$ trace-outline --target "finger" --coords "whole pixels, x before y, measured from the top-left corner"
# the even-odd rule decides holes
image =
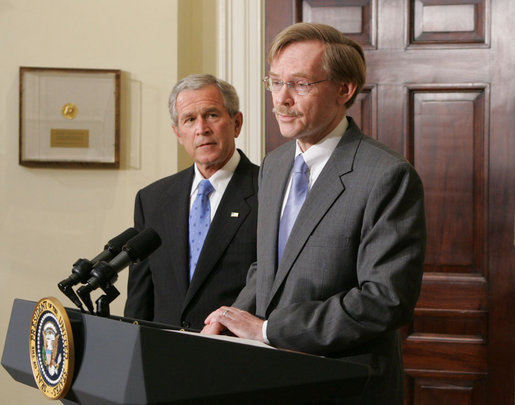
[[[202,329],[201,334],[205,334],[218,335],[225,331],[226,327],[220,323],[216,322],[207,325]]]
[[[223,306],[212,312],[208,315],[204,322],[205,324],[209,324],[217,321],[220,317],[224,310],[228,309],[228,307]]]
[[[208,315],[204,321],[204,324],[207,325],[211,324],[214,317],[215,311],[214,311]]]

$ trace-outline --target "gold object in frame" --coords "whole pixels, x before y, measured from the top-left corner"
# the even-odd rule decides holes
[[[85,69],[20,67],[20,105],[19,164],[31,167],[85,167],[118,168],[120,160],[120,105],[121,71],[109,69]]]
[[[71,120],[75,118],[76,117],[78,113],[78,109],[76,105],[72,103],[66,103],[62,108],[61,112],[63,116],[67,119]]]
[[[50,146],[53,147],[85,148],[89,147],[89,130],[78,130],[56,129],[51,130]]]

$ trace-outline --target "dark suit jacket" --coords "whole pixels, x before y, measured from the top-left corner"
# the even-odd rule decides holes
[[[370,381],[363,396],[355,401],[360,404],[403,404],[402,356],[398,328],[410,320],[420,290],[425,250],[425,216],[422,184],[413,167],[401,156],[363,134],[350,118],[349,126],[308,195],[290,235],[281,262],[277,268],[277,236],[282,201],[294,158],[295,142],[289,142],[266,156],[260,170],[257,261],[249,271],[247,284],[233,305],[268,320],[267,336],[273,346],[337,358],[351,357],[370,366],[374,376]]]
[[[136,198],[134,220],[136,229],[153,228],[162,239],[162,244],[146,261],[130,266],[128,284],[128,296],[125,308],[125,316],[200,330],[207,315],[220,306],[231,304],[244,285],[249,265],[256,260],[257,183],[258,167],[250,162],[240,150],[241,158],[218,207],[206,238],[193,278],[189,283],[189,257],[188,224],[191,186],[194,176],[193,166],[176,174],[160,180],[139,191]]]

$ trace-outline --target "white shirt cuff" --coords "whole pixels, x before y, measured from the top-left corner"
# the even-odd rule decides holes
[[[270,343],[267,337],[266,330],[268,321],[266,319],[263,323],[262,328],[262,333],[263,339],[266,344],[270,344]]]

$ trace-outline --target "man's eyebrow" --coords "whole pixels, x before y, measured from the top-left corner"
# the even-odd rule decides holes
[[[179,114],[179,119],[181,119],[182,121],[182,119],[190,117],[194,115],[192,112],[186,111],[188,112],[186,112]]]
[[[223,110],[218,107],[212,106],[214,107],[207,107],[201,110],[200,113],[202,115],[214,112],[219,113],[223,112],[221,111]],[[189,118],[197,115],[197,112],[189,111],[187,111],[179,115],[179,119]]]
[[[202,109],[202,113],[217,112],[223,111],[218,107],[212,106],[214,107],[209,107],[203,110]]]
[[[307,78],[311,77],[311,75],[305,72],[295,72],[290,74],[289,75],[289,76],[294,77],[303,78]],[[270,71],[268,75],[271,76],[278,77],[279,75],[271,71]]]

